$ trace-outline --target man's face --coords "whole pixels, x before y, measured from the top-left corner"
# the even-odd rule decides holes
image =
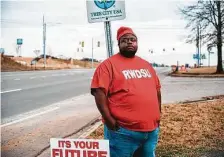
[[[126,34],[120,38],[118,46],[119,46],[120,53],[125,57],[132,58],[130,57],[134,57],[136,52],[137,52],[138,46],[137,39],[134,35],[130,34]]]

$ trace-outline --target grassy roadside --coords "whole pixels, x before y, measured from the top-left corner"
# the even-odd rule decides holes
[[[46,62],[46,66],[44,69],[44,60],[42,59],[38,60],[38,62],[34,65],[31,66],[30,63],[32,59],[28,58],[24,58],[22,57],[15,59],[1,55],[1,72],[21,71],[25,71],[44,70],[57,70],[64,69],[83,68],[91,68],[92,66],[92,64],[90,61],[86,61],[74,60],[72,62],[70,61],[68,62],[67,60],[51,59],[47,59]],[[15,61],[16,60],[21,61],[27,63],[26,65],[21,64]],[[94,62],[93,65],[95,67],[96,67],[100,64],[98,62]]]
[[[169,74],[170,76],[179,77],[224,77],[224,72],[221,74],[217,74],[216,71],[216,67],[201,67],[199,68],[194,68],[183,70],[175,71]]]
[[[156,152],[158,157],[200,157],[204,156],[213,157],[221,157],[224,153],[224,139],[223,141],[224,133],[224,96],[221,96],[216,99],[208,101],[191,103],[181,104],[171,104],[163,105],[162,109],[161,128],[159,143]],[[88,138],[97,139],[103,139],[103,126],[101,126],[91,134]]]

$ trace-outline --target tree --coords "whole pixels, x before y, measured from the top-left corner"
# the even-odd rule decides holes
[[[188,22],[188,23],[185,28],[190,28],[192,32],[192,34],[188,36],[187,42],[190,43],[194,42],[198,40],[196,36],[198,27],[200,27],[201,30],[200,37],[202,41],[202,44],[207,44],[208,49],[209,48],[216,47],[217,49],[217,66],[216,73],[221,73],[223,72],[222,59],[222,44],[224,40],[224,28],[223,30],[224,24],[224,1],[219,0],[213,1],[215,0],[198,0],[197,3],[198,4],[186,6],[182,8],[180,8],[180,11],[183,16]]]

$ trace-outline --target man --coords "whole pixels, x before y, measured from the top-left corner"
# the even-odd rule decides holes
[[[120,27],[117,32],[117,37],[119,49],[119,53],[112,56],[101,63],[97,68],[94,74],[91,86],[91,93],[94,95],[97,106],[102,116],[104,124],[104,137],[109,140],[110,146],[110,157],[132,157],[134,153],[138,148],[139,157],[155,157],[155,150],[158,140],[159,126],[161,107],[161,102],[160,85],[159,80],[152,66],[146,61],[134,55],[137,51],[138,47],[137,36],[130,27]]]

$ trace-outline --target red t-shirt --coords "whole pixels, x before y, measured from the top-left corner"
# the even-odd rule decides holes
[[[107,96],[108,100],[108,104],[110,111],[112,115],[117,121],[119,125],[125,128],[136,131],[151,131],[158,127],[158,122],[160,118],[159,101],[158,103],[157,90],[161,89],[160,83],[155,71],[151,65],[146,61],[136,56],[133,58],[127,58],[118,53],[107,59],[98,66],[94,74],[93,79],[91,85],[91,89],[98,88],[102,88]]]

